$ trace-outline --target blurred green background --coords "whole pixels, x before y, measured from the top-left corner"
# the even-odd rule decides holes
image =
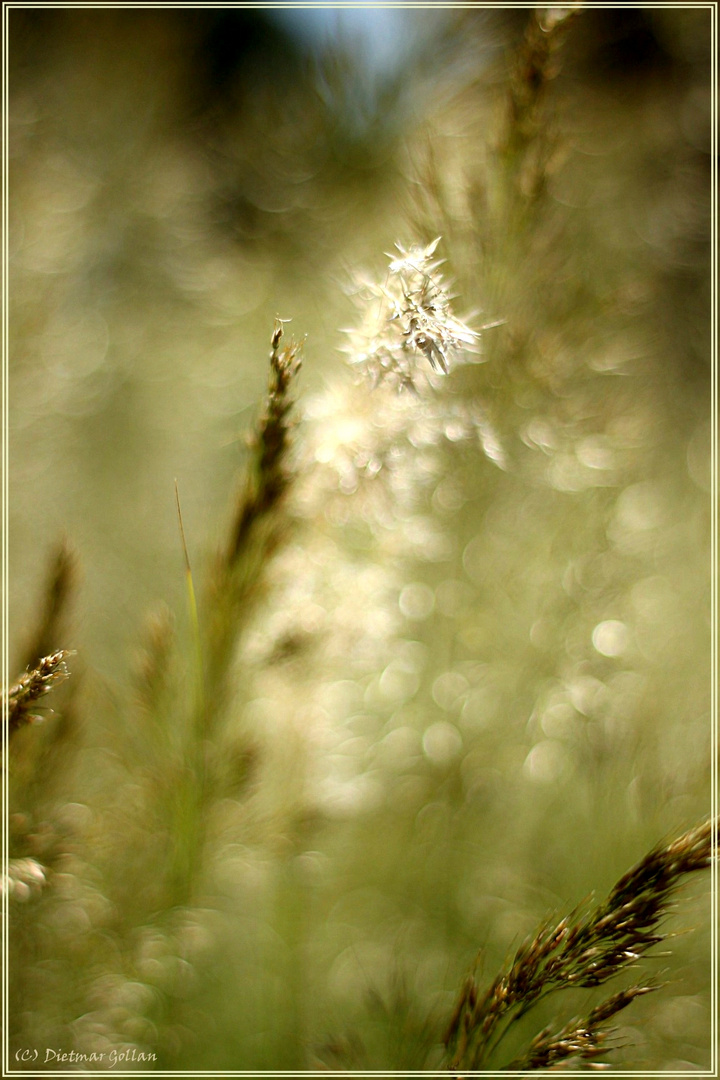
[[[529,119],[506,120],[528,11],[507,9],[13,9],[9,15],[10,99],[10,615],[16,666],[36,623],[49,558],[62,535],[76,552],[80,576],[64,647],[75,649],[73,712],[82,717],[72,753],[40,793],[20,770],[14,805],[26,836],[52,830],[54,874],[41,898],[18,905],[10,1046],[153,1050],[164,1069],[423,1069],[439,1065],[442,1027],[479,949],[488,981],[545,915],[607,890],[650,846],[708,814],[711,800],[710,629],[711,412],[710,291],[710,10],[589,7],[574,18]],[[276,315],[307,345],[299,387],[294,532],[267,568],[267,588],[244,634],[226,732],[253,774],[208,809],[206,853],[192,909],[160,911],[143,895],[155,845],[145,807],[153,782],[132,750],[138,641],[148,612],[161,598],[175,615],[181,673],[191,652],[173,482],[178,479],[190,558],[198,580],[222,537],[267,382],[268,341]],[[341,349],[359,317],[348,291],[357,273],[383,281],[395,242],[427,244],[439,235],[458,314],[481,331],[480,353],[414,396],[353,379]],[[611,1061],[631,1071],[707,1069],[710,1058],[709,882],[694,882],[676,924],[696,931],[673,942],[666,989],[632,1005]],[[521,1038],[585,1008],[585,991],[563,1013],[554,1003]]]

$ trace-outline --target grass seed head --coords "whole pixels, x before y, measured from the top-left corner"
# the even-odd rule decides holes
[[[74,655],[72,651],[59,650],[41,659],[37,665],[23,674],[4,696],[8,714],[8,731],[10,736],[23,724],[33,722],[37,717],[31,710],[35,703],[68,677],[69,673],[65,662],[67,657]]]
[[[389,255],[389,270],[385,283],[367,283],[358,295],[364,319],[360,328],[350,332],[351,341],[348,351],[352,362],[377,382],[388,381],[400,389],[416,389],[419,360],[424,360],[432,371],[448,374],[454,360],[475,348],[479,334],[453,315],[447,287],[439,270],[443,260],[434,260],[433,256],[440,240],[440,236],[428,245],[405,248],[397,243],[398,256]]]

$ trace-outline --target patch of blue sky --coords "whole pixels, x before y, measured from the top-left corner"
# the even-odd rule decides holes
[[[314,8],[288,7],[268,9],[267,14],[283,28],[317,63],[318,88],[326,103],[354,127],[361,129],[373,123],[384,93],[391,87],[399,88],[406,71],[428,48],[441,29],[441,23],[447,14],[440,9],[391,8],[369,3],[347,8],[327,3]],[[341,77],[342,91],[337,84],[328,85],[322,71],[334,54],[342,63],[334,72]]]

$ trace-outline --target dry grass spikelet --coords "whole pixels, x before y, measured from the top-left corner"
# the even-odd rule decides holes
[[[452,360],[475,347],[479,334],[453,315],[451,308],[451,298],[439,269],[444,261],[433,258],[441,237],[424,247],[417,245],[406,248],[396,243],[399,255],[389,255],[389,271],[385,283],[364,282],[357,293],[363,316],[360,328],[348,331],[351,341],[347,349],[351,361],[377,382],[389,381],[399,389],[416,389],[419,359],[426,361],[432,371],[449,372]]]
[[[44,697],[49,691],[67,678],[69,674],[65,661],[74,652],[66,650],[59,650],[41,659],[37,665],[23,674],[9,689],[4,696],[7,713],[7,731],[9,738],[23,725],[37,720],[38,716],[33,710],[40,698]]]
[[[597,1067],[604,1067],[598,1060],[613,1048],[607,1043],[611,1032],[603,1028],[605,1024],[637,998],[658,989],[656,985],[636,985],[612,995],[591,1011],[586,1019],[573,1019],[558,1032],[553,1033],[547,1028],[533,1039],[526,1053],[506,1066],[508,1070],[523,1072],[553,1067],[571,1058],[580,1058],[584,1063]]]
[[[253,527],[279,505],[290,483],[290,473],[287,462],[292,426],[290,416],[294,403],[290,391],[301,366],[301,345],[293,341],[281,348],[283,333],[282,321],[277,319],[271,340],[269,387],[264,411],[251,444],[255,454],[255,467],[237,507],[224,562],[226,570],[231,570],[243,551]]]
[[[519,948],[510,969],[498,975],[484,994],[480,994],[474,978],[468,979],[462,989],[444,1037],[452,1069],[480,1067],[510,1026],[550,992],[565,988],[600,986],[632,965],[653,946],[666,939],[659,925],[670,908],[672,897],[686,874],[709,867],[712,858],[714,824],[710,819],[666,845],[658,845],[616,883],[607,900],[583,914],[580,907],[557,923],[549,922]],[[560,1052],[558,1043],[568,1044],[571,1029],[578,1036],[572,1045],[590,1047],[590,1036],[576,1033],[592,1031],[650,987],[622,991],[592,1012],[585,1027],[568,1028],[548,1042],[544,1033],[533,1054]]]

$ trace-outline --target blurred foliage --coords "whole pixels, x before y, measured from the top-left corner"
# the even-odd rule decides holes
[[[544,919],[611,885],[652,846],[707,815],[711,806],[710,619],[710,61],[710,10],[662,7],[579,10],[473,9],[394,11],[398,64],[373,69],[355,23],[319,41],[262,9],[12,9],[9,22],[10,314],[10,618],[16,671],[57,649],[78,651],[43,723],[18,730],[9,753],[11,854],[24,870],[11,903],[10,1049],[41,1048],[29,1071],[60,1067],[43,1049],[122,1055],[126,1067],[174,1070],[440,1069],[443,1034],[459,988],[481,949],[477,978],[489,981]],[[420,349],[415,393],[349,377],[340,327],[364,325],[395,245],[428,245],[437,237],[457,316],[480,332],[480,347],[434,373]],[[624,1011],[614,1066],[648,1072],[710,1066],[710,902],[698,881],[669,927],[696,927],[673,942],[666,987]],[[267,469],[268,416],[292,442],[272,520],[237,540],[231,578],[218,588],[215,555]],[[255,423],[267,380],[268,341],[277,315],[306,346],[295,417],[270,405]],[[502,1053],[517,1058],[542,1027],[586,1015],[597,999],[579,989],[567,1015],[542,1002]],[[191,616],[175,503],[176,477],[199,615]],[[209,671],[224,694],[202,696]]]

